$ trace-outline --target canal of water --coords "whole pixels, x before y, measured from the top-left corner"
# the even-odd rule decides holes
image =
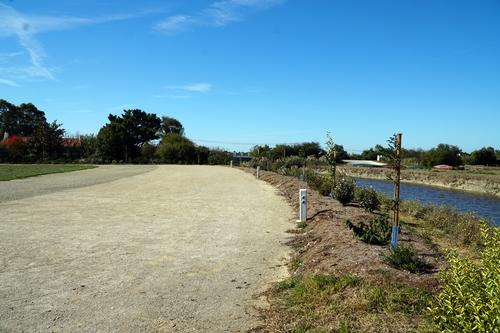
[[[467,192],[453,190],[430,186],[402,183],[401,186],[401,200],[412,200],[430,204],[451,206],[460,211],[469,212],[473,212],[486,218],[491,221],[494,225],[500,226],[500,199],[494,196],[474,194]],[[371,187],[375,190],[386,194],[392,197],[393,191],[393,185],[390,181],[359,178],[355,178],[358,185],[365,187]]]

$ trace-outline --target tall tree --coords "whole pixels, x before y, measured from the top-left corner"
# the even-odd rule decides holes
[[[476,165],[492,165],[497,163],[497,158],[494,147],[483,147],[482,149],[476,150],[471,153],[470,159],[470,163]]]
[[[453,166],[457,166],[462,164],[461,151],[457,146],[450,145],[446,144],[439,144],[437,147],[433,148],[428,151],[424,153],[423,162],[426,166],[431,167],[437,165],[443,164]]]
[[[0,101],[0,135],[2,135],[6,132],[10,135],[27,136],[31,136],[38,125],[42,123],[47,124],[45,113],[37,108],[36,106],[31,103],[24,103],[18,106],[10,103],[2,99]]]
[[[184,135],[184,128],[180,121],[174,118],[165,116],[163,118],[162,116],[161,127],[161,132],[162,136],[164,136],[170,133],[181,134],[179,135]]]
[[[161,124],[161,120],[154,114],[137,109],[132,110],[125,110],[121,116],[109,115],[108,117],[109,123],[104,126],[99,132],[97,137],[98,141],[99,151],[104,159],[110,159],[123,160],[127,162],[131,159],[140,156],[140,149],[144,144],[157,139]]]
[[[185,137],[177,133],[171,133],[166,135],[165,135],[158,147],[157,153],[160,158],[164,163],[177,164],[181,163],[186,164],[197,163],[197,159],[196,150],[194,143]]]
[[[60,124],[57,124],[55,121],[51,123],[41,122],[35,128],[28,142],[28,153],[31,158],[36,161],[44,161],[57,158],[61,155],[63,148],[62,142],[63,142],[64,129],[62,129]]]

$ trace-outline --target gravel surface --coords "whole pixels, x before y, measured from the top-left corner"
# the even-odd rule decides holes
[[[88,331],[241,332],[259,325],[254,307],[266,304],[256,295],[287,274],[285,264],[290,250],[285,244],[293,215],[289,206],[273,187],[239,170],[221,167],[187,166],[160,166],[149,172],[144,172],[144,167],[103,167],[71,174],[75,185],[90,185],[87,174],[96,173],[96,178],[110,180],[115,176],[120,179],[102,184],[63,190],[51,190],[52,193],[34,196],[38,185],[42,188],[60,181],[61,174],[32,178],[33,193],[28,198],[0,202],[0,249],[0,331]],[[85,179],[79,183],[77,175]],[[121,178],[125,172],[129,177]]]

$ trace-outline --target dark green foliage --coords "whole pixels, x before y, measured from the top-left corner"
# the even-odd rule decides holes
[[[208,164],[213,165],[228,165],[234,156],[230,153],[226,151],[222,150],[211,150],[209,154],[208,160]]]
[[[12,104],[0,98],[0,139],[6,131],[9,135],[26,136],[31,136],[38,125],[42,123],[47,123],[44,112],[38,109],[31,103],[24,103],[18,106]]]
[[[423,160],[424,165],[430,167],[443,164],[453,166],[460,166],[463,162],[461,156],[461,150],[456,146],[445,144],[439,144],[437,147],[433,148],[428,151],[424,153]]]
[[[178,164],[191,164],[197,162],[196,149],[194,143],[185,137],[179,134],[175,133],[171,133],[164,136],[164,137],[158,147],[157,151],[157,155],[163,163]]]
[[[343,175],[338,178],[336,186],[334,190],[334,196],[342,205],[346,205],[354,200],[354,195],[356,185],[354,181],[350,176]]]
[[[357,187],[355,191],[355,201],[359,203],[361,207],[370,212],[380,209],[380,201],[379,197],[377,193],[373,188],[369,188]]]
[[[147,113],[141,110],[136,109],[132,110],[125,110],[121,116],[108,115],[109,122],[99,132],[97,136],[100,155],[106,160],[122,160],[128,162],[140,156],[140,148],[146,143],[158,138],[158,132],[160,128],[161,121],[155,114]]]
[[[173,133],[177,134],[184,135],[184,128],[180,121],[174,118],[163,116],[161,122],[161,136],[165,136],[167,134]]]
[[[388,243],[390,239],[391,233],[391,226],[386,216],[377,216],[367,225],[363,224],[355,225],[349,220],[346,221],[347,226],[352,230],[358,238],[364,242],[375,245],[383,245]]]
[[[472,152],[470,156],[470,164],[477,165],[493,165],[498,163],[497,158],[495,150],[493,147],[485,147],[478,150]]]
[[[153,163],[156,157],[156,154],[157,146],[153,144],[147,143],[145,143],[141,148],[141,162],[144,163]]]
[[[58,125],[55,121],[51,123],[41,122],[35,127],[31,136],[27,144],[27,151],[31,160],[38,161],[44,161],[59,158],[63,151],[62,141],[64,133],[64,131],[59,123]]]
[[[412,273],[416,273],[423,272],[429,269],[429,266],[418,257],[415,250],[412,246],[408,246],[403,244],[399,244],[396,248],[392,249],[389,255],[384,257],[384,261],[393,267],[402,270],[408,271]]]
[[[90,135],[85,135],[81,136],[80,141],[81,139],[81,158],[88,159],[94,158],[95,157],[98,150],[98,141],[96,136],[92,134]]]
[[[320,144],[316,142],[306,142],[301,144],[291,145],[281,144],[271,148],[267,145],[257,146],[253,147],[250,153],[250,156],[255,159],[266,158],[270,159],[272,161],[282,158],[284,159],[291,156],[298,156],[304,158],[309,156],[313,156],[317,158],[324,154],[324,152],[321,148]]]
[[[208,164],[209,154],[210,156],[210,150],[208,147],[202,146],[197,146],[195,147],[196,157],[196,163],[199,164]]]

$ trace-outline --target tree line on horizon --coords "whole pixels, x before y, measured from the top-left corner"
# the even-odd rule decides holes
[[[166,116],[160,117],[153,113],[148,113],[140,109],[124,110],[121,115],[109,115],[107,123],[96,134],[83,135],[76,138],[64,138],[65,130],[55,121],[48,123],[44,113],[31,103],[16,105],[0,99],[0,162],[32,163],[45,162],[114,163],[158,163],[181,164],[229,164],[232,158],[232,153],[219,149],[213,149],[195,144],[185,136],[185,130],[181,122],[174,118]]]
[[[185,130],[181,122],[174,118],[148,113],[139,109],[124,110],[121,115],[109,115],[107,123],[98,131],[97,135],[91,134],[69,139],[64,137],[66,132],[57,121],[48,122],[44,112],[31,103],[16,105],[0,98],[0,162],[30,163],[37,162],[125,163],[213,164],[229,164],[233,154],[221,149],[212,149],[194,143],[185,136]],[[442,164],[457,166],[465,164],[480,165],[500,165],[500,151],[492,147],[484,147],[467,154],[455,145],[440,144],[430,150],[416,149],[403,149],[404,164],[426,167]],[[312,157],[319,159],[325,155],[325,151],[317,141],[291,145],[281,144],[272,147],[265,145],[254,146],[249,153],[253,159],[263,159],[274,161],[288,157],[295,156],[303,158]],[[359,154],[348,154],[342,145],[335,144],[336,157],[338,164],[347,159],[376,160],[378,155],[386,156],[387,150],[381,144],[365,150]]]

